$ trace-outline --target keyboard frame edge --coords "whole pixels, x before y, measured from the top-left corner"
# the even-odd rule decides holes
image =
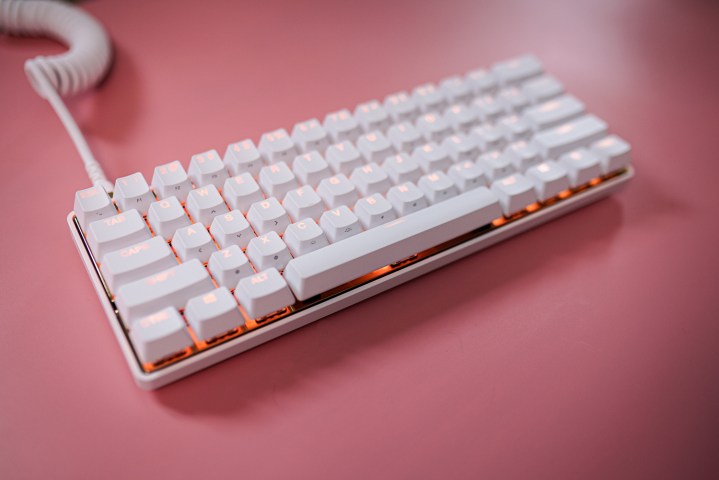
[[[144,390],[156,389],[199,371],[322,318],[462,258],[482,250],[511,237],[606,197],[622,189],[634,176],[634,168],[630,165],[624,172],[576,195],[445,250],[347,291],[326,299],[320,303],[275,321],[269,324],[158,370],[148,373],[142,370],[119,318],[106,292],[101,275],[75,222],[73,210],[68,214],[67,221],[74,241],[110,324],[137,385]]]

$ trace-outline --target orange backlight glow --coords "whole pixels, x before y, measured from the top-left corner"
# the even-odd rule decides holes
[[[210,339],[200,340],[190,326],[188,330],[194,345],[165,358],[153,363],[141,363],[145,372],[153,372],[220,344],[224,343],[263,326],[310,307],[391,273],[479,236],[484,233],[521,219],[553,204],[599,184],[612,176],[593,178],[587,185],[575,190],[566,189],[553,198],[541,203],[537,202],[527,205],[524,210],[507,217],[496,218],[489,225],[442,244],[380,268],[338,287],[306,301],[300,301],[290,306],[259,319],[251,319],[241,306],[237,306],[245,321],[243,325]],[[159,283],[164,281],[175,272],[168,270],[147,278],[147,283]],[[265,282],[268,276],[264,273],[252,275],[250,282],[256,284]],[[406,218],[402,217],[384,225],[383,228],[392,228],[405,222]],[[214,303],[217,299],[212,292],[201,297],[205,303]],[[151,319],[153,322],[162,321],[161,315]],[[337,177],[332,177],[329,182],[338,181]],[[301,221],[298,228],[307,227]],[[515,179],[509,176],[509,185]],[[213,279],[213,284],[218,288],[217,282]],[[368,202],[372,203],[374,199],[369,197]],[[270,207],[265,200],[263,206]],[[108,298],[113,299],[108,290]],[[407,187],[400,186],[401,191]]]

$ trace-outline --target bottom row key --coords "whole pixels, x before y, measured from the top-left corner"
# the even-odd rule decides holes
[[[238,307],[238,300],[250,318],[259,319],[293,304],[295,300],[287,284],[276,269],[272,268],[243,279],[239,282],[235,291],[236,300],[225,286],[188,299],[183,313],[189,325],[200,340],[208,340],[243,326],[245,321]],[[176,307],[167,307],[154,313],[137,319],[131,325],[129,337],[141,362],[152,364],[192,347],[194,342],[181,315]]]
[[[286,282],[276,269],[271,268],[250,277],[243,278],[238,284],[234,292],[235,296],[249,317],[253,319],[258,319],[284,308],[295,303],[295,299]]]
[[[557,163],[548,160],[537,165],[529,168],[526,173],[526,177],[534,183],[535,191],[540,201],[545,201],[570,188],[570,184],[567,170]]]
[[[533,183],[521,174],[514,174],[492,183],[491,190],[497,197],[501,206],[505,216],[509,216],[524,209],[529,205],[537,201],[537,197],[535,192]]]
[[[141,363],[155,363],[194,345],[194,343],[188,331],[182,318],[174,307],[169,307],[139,319],[132,326],[129,335]]]
[[[206,340],[213,338],[244,325],[244,319],[241,314],[236,301],[226,287],[221,287],[206,294],[190,299],[185,308],[185,317],[199,339]]]

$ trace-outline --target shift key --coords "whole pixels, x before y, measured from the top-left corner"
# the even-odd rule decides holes
[[[183,308],[190,298],[209,292],[215,288],[207,271],[196,258],[185,263],[141,279],[126,284],[120,287],[115,298],[115,302],[125,326],[130,327],[133,321],[167,307]]]
[[[587,115],[557,127],[536,134],[532,142],[537,148],[545,159],[557,159],[562,155],[582,146],[586,146],[606,136],[607,128],[606,123],[597,117],[592,115]]]

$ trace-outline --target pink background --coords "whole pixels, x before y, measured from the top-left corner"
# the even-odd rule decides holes
[[[717,225],[719,74],[719,7],[716,1],[589,1],[402,2],[91,2],[84,5],[108,27],[118,55],[113,72],[100,89],[68,102],[111,178],[141,170],[149,179],[154,165],[246,138],[424,82],[532,50],[594,112],[633,144],[637,178],[623,193],[377,297],[159,391],[146,394],[135,387],[71,241],[65,222],[75,190],[88,186],[76,154],[50,107],[34,95],[21,70],[24,59],[63,50],[44,39],[0,39],[0,215],[3,225],[0,247],[0,468],[1,478],[329,478],[719,478],[719,263]]]

